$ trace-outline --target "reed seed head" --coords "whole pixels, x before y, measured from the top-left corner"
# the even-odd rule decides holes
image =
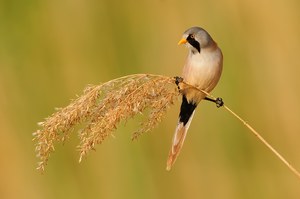
[[[80,155],[79,162],[90,151],[95,149],[96,145],[102,143],[105,139],[111,135],[121,121],[125,121],[133,117],[138,114],[141,114],[147,110],[148,116],[146,120],[142,122],[140,128],[133,132],[132,139],[136,139],[143,133],[150,131],[159,124],[168,108],[178,99],[179,92],[176,86],[174,78],[164,76],[147,74],[134,74],[109,81],[99,85],[89,86],[84,90],[83,94],[73,101],[66,107],[57,109],[57,111],[38,124],[41,128],[32,134],[36,143],[36,150],[37,156],[40,160],[37,169],[43,172],[51,154],[55,148],[55,143],[59,142],[63,142],[67,140],[75,126],[79,124],[84,124],[79,133],[80,143],[78,147]]]

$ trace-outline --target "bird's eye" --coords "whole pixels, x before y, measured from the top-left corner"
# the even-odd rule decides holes
[[[194,35],[192,34],[191,33],[190,38],[194,39]]]

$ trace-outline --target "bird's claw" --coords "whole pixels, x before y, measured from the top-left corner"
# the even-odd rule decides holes
[[[222,98],[218,97],[218,99],[217,97],[215,101],[217,108],[218,108],[222,107],[224,104],[224,103]]]
[[[183,78],[178,76],[176,76],[174,77],[176,85],[177,85],[178,87],[179,83],[183,82]]]

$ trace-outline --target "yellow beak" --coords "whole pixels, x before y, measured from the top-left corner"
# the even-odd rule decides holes
[[[185,38],[183,38],[178,42],[178,46],[179,45],[187,43],[187,40]]]

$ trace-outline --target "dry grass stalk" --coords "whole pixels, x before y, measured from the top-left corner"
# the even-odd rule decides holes
[[[64,142],[69,136],[69,134],[76,125],[82,123],[86,124],[84,128],[79,132],[80,144],[78,147],[80,152],[80,157],[79,161],[91,150],[95,149],[96,144],[102,143],[117,127],[119,123],[140,114],[147,109],[149,109],[148,119],[142,123],[140,128],[133,134],[132,139],[136,139],[140,135],[153,129],[161,120],[168,107],[174,103],[179,94],[174,78],[164,76],[147,74],[136,74],[125,76],[102,84],[86,88],[83,94],[66,107],[62,108],[39,124],[42,128],[34,133],[34,140],[37,142],[36,147],[37,156],[41,158],[37,170],[44,171],[50,155],[54,150],[54,142]],[[300,173],[278,152],[252,127],[248,123],[235,113],[231,109],[224,105],[223,107],[243,124],[269,149],[300,179]],[[211,94],[180,81],[178,86],[181,88],[187,87],[192,88],[204,93],[213,99],[215,99]]]
[[[225,105],[222,106],[231,114],[235,117],[252,132],[254,136],[255,136],[278,158],[289,168],[296,177],[300,179],[300,172],[295,168],[270,144],[249,124],[243,119],[228,107]],[[212,99],[216,99],[215,97],[203,90],[201,90],[197,88],[185,83],[186,82],[182,82],[180,83],[184,85],[190,87],[190,86],[199,91],[204,93]]]
[[[34,140],[37,142],[36,147],[37,156],[41,158],[37,170],[44,171],[50,155],[54,150],[54,146],[55,142],[63,142],[68,138],[70,133],[76,125],[84,123],[85,127],[79,132],[80,143],[78,147],[80,152],[80,161],[91,150],[95,149],[95,145],[100,143],[114,131],[119,123],[140,114],[147,109],[149,110],[149,115],[147,120],[142,123],[140,129],[133,133],[133,139],[136,139],[139,135],[152,129],[160,122],[165,112],[168,108],[178,97],[179,93],[174,82],[173,78],[158,75],[144,74],[135,74],[118,78],[102,84],[86,88],[83,94],[64,108],[62,108],[38,124],[42,128],[34,133]]]

